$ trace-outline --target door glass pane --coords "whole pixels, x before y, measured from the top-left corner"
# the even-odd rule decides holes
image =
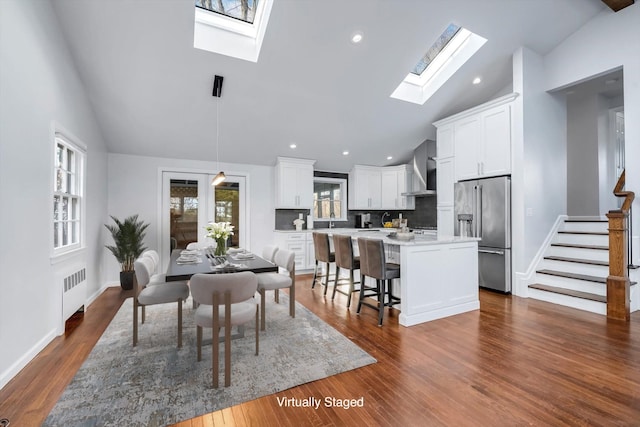
[[[239,226],[240,202],[240,185],[236,182],[225,181],[215,187],[215,222],[230,222],[234,227],[234,235],[230,236],[228,246],[239,246],[241,230]]]
[[[170,231],[171,249],[184,249],[191,242],[197,242],[199,233],[204,233],[204,230],[198,230],[198,211],[199,207],[198,188],[198,181],[194,180],[184,180],[172,179],[170,182]]]

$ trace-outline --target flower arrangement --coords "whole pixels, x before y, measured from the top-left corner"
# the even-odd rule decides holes
[[[225,255],[226,251],[226,242],[229,237],[234,234],[233,232],[234,226],[227,222],[221,222],[217,223],[210,223],[204,228],[208,231],[206,237],[214,239],[216,243],[215,255]]]

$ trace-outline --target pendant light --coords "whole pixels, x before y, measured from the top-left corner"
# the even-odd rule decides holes
[[[221,93],[223,78],[222,76],[215,75],[214,80],[213,92],[212,95],[218,98],[216,101],[216,155],[217,167],[220,171],[219,163],[219,101],[220,96],[221,98]],[[215,186],[226,180],[226,177],[223,171],[221,171],[213,178],[211,185]]]

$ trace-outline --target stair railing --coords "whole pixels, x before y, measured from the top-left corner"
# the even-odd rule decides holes
[[[614,188],[613,193],[616,197],[625,197],[620,210],[611,210],[607,213],[609,232],[609,275],[607,279],[607,318],[630,321],[630,283],[628,274],[630,251],[630,240],[628,232],[630,228],[629,220],[631,208],[635,195],[630,191],[623,191],[625,184],[625,173],[624,169]]]

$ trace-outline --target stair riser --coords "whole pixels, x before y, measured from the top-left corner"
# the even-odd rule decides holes
[[[528,292],[530,298],[536,299],[574,308],[599,314],[606,315],[606,304],[604,303],[568,296],[529,288]]]
[[[609,246],[609,237],[601,235],[594,235],[572,234],[558,234],[553,238],[553,243],[563,243],[584,245],[588,245]]]
[[[553,255],[554,256],[559,256],[582,259],[604,261],[608,262],[609,258],[609,254],[608,250],[599,250],[589,249],[573,248],[550,246],[545,256]]]
[[[579,222],[571,223],[565,222],[563,226],[560,227],[561,230],[566,231],[579,231],[602,232],[608,232],[608,222],[597,223],[591,222]]]
[[[553,286],[572,290],[579,291],[601,295],[606,295],[606,284],[562,277],[545,274],[536,273],[535,283]]]
[[[586,264],[569,262],[552,260],[546,260],[545,258],[538,269],[546,269],[579,274],[583,274],[601,277],[607,277],[609,273],[609,267]]]

